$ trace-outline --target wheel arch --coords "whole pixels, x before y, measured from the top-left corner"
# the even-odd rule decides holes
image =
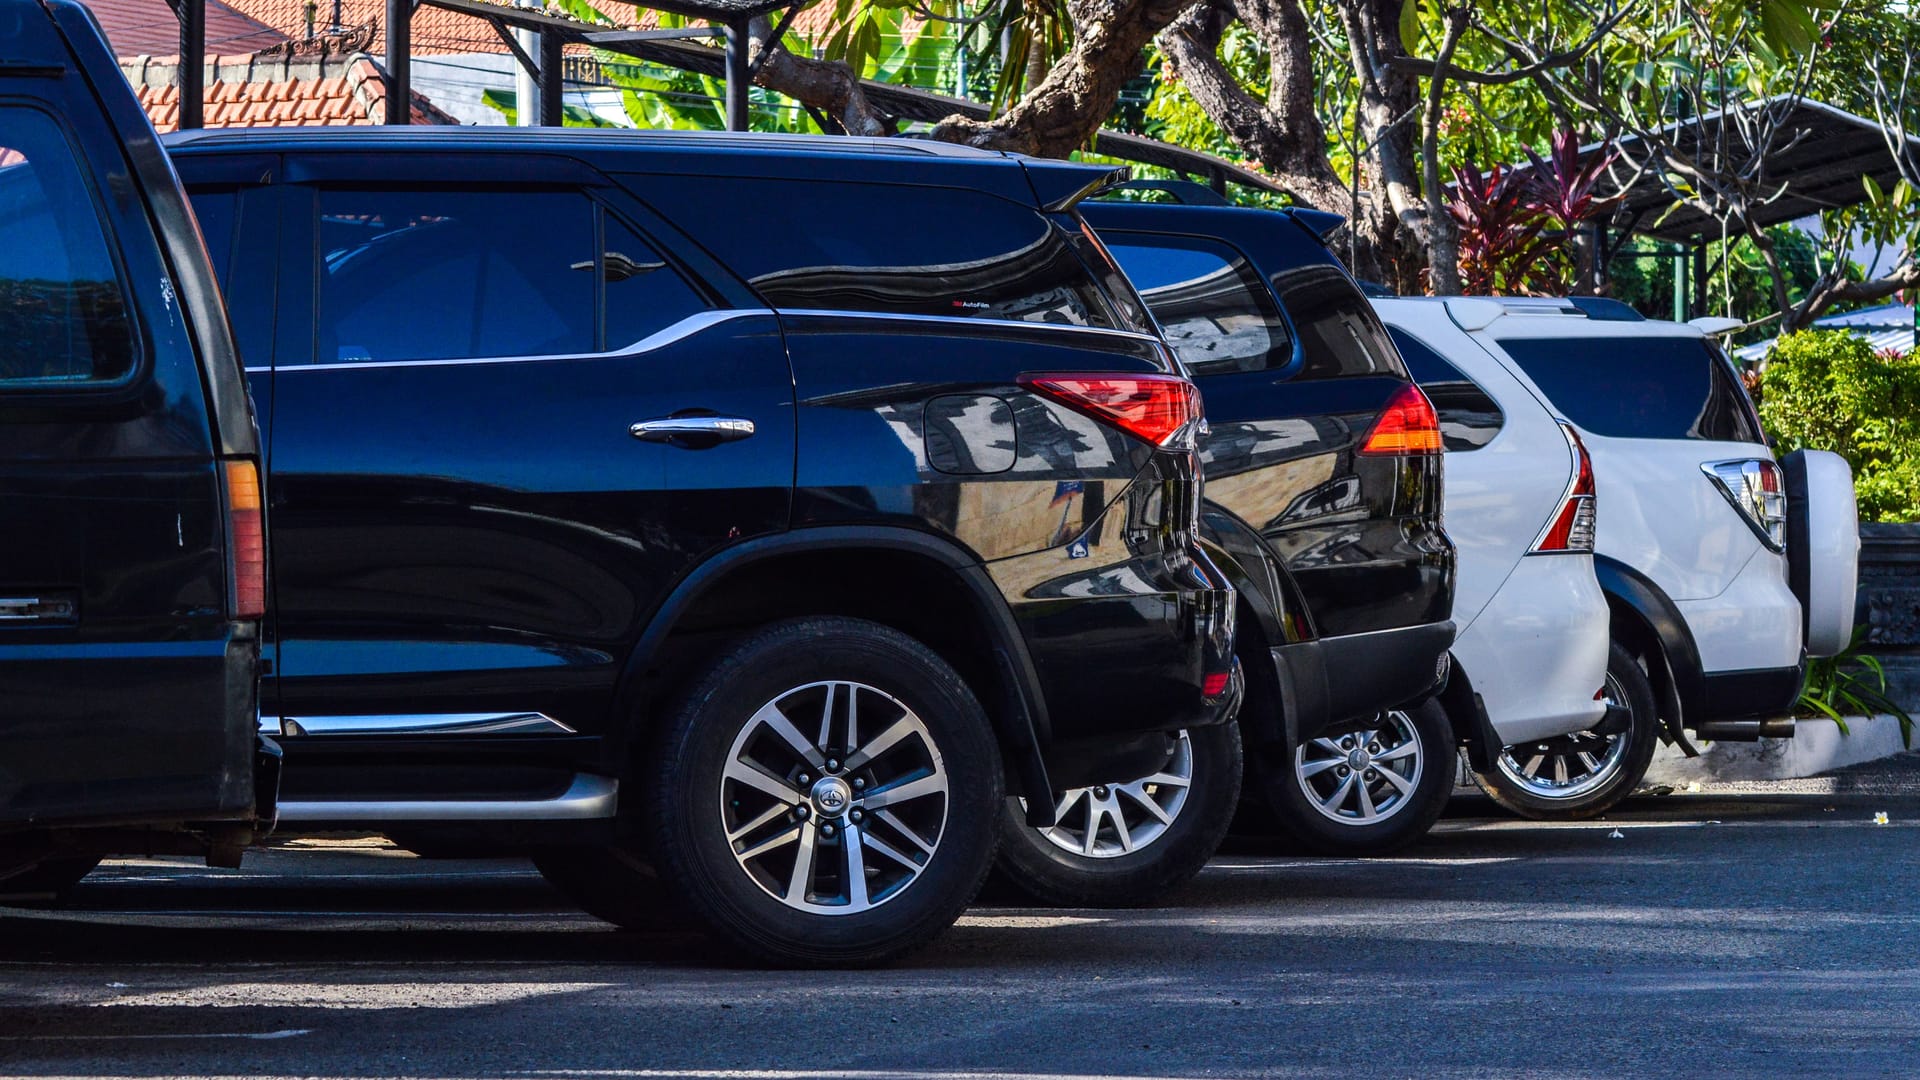
[[[1648,673],[1668,735],[1685,747],[1684,729],[1688,715],[1697,713],[1705,699],[1704,668],[1693,636],[1677,606],[1650,578],[1633,568],[1608,556],[1594,555],[1595,572],[1609,606],[1611,637],[1647,661]]]
[[[652,617],[625,664],[615,696],[615,717],[608,749],[615,763],[624,762],[636,735],[659,704],[680,690],[715,651],[747,629],[778,619],[806,615],[839,615],[871,619],[917,638],[952,664],[980,699],[1000,744],[1011,793],[1051,792],[1041,750],[1051,730],[1037,672],[1011,609],[981,565],[956,544],[916,530],[878,526],[832,526],[797,530],[734,545],[705,560],[679,581]],[[1051,797],[1028,800],[1032,806],[1052,808]]]

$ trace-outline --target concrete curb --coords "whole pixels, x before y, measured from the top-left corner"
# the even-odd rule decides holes
[[[1678,748],[1662,744],[1656,751],[1644,783],[1684,789],[1691,783],[1801,779],[1906,752],[1897,719],[1890,714],[1848,718],[1849,735],[1842,735],[1830,719],[1799,720],[1792,739],[1764,739],[1752,743],[1718,742],[1701,746],[1702,757],[1686,758]],[[1920,744],[1920,732],[1916,732],[1916,744]]]

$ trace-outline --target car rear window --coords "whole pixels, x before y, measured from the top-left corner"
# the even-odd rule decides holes
[[[66,138],[50,116],[24,106],[0,106],[0,390],[44,391],[116,383],[132,373],[135,354],[126,298],[96,207]]]
[[[775,308],[965,317],[1132,329],[1095,282],[1064,230],[1035,209],[979,191],[884,184],[715,177],[645,177],[635,187],[745,279]],[[759,214],[725,208],[759,208]]]
[[[1222,243],[1196,237],[1110,232],[1105,235],[1108,248],[1128,274],[1183,363],[1196,376],[1286,368],[1293,358],[1292,338],[1269,290],[1244,255]]]
[[[1444,447],[1449,452],[1467,452],[1487,446],[1504,426],[1504,414],[1489,394],[1463,372],[1420,339],[1397,328],[1389,328],[1389,334],[1412,376],[1433,403],[1441,425]]]
[[[1723,353],[1695,337],[1580,337],[1500,339],[1499,344],[1565,416],[1581,428],[1603,437],[1764,442],[1751,403]]]

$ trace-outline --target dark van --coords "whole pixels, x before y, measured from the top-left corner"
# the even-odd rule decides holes
[[[271,754],[256,736],[258,658],[266,588],[259,454],[247,391],[202,241],[171,168],[86,8],[68,0],[0,0],[0,515],[0,871],[0,895],[59,893],[113,851],[189,851],[231,864],[271,809]]]

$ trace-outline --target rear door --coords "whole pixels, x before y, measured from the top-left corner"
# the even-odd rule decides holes
[[[288,152],[282,189],[281,271],[272,393],[271,465],[278,701],[291,755],[353,735],[457,738],[601,733],[628,655],[664,592],[711,548],[786,527],[793,473],[792,377],[772,313],[728,307],[663,240],[645,210],[582,164],[563,158]]]
[[[200,362],[233,364],[200,245],[146,125],[83,8],[51,4],[72,49],[40,3],[0,0],[0,508],[0,701],[0,826],[208,821],[251,817],[257,623],[236,613],[224,456],[243,472],[252,468],[253,435],[235,370],[205,376]],[[92,74],[92,85],[125,98],[104,106],[75,67]],[[225,436],[212,418],[224,408],[235,422]]]

